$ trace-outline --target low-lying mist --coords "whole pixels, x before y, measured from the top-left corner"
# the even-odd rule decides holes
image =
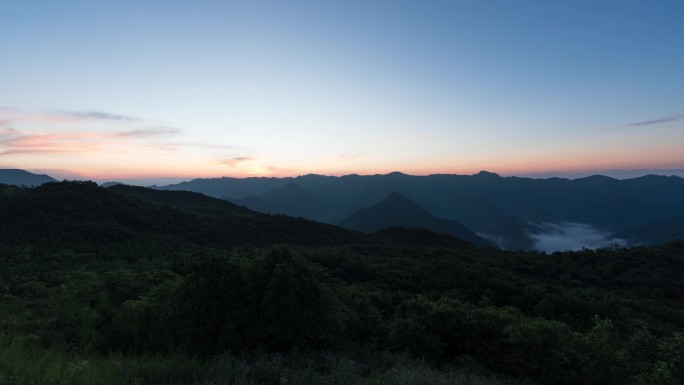
[[[626,246],[627,242],[623,239],[613,238],[610,237],[611,233],[597,228],[591,224],[566,222],[564,223],[546,223],[536,224],[538,231],[529,234],[534,244],[533,248],[539,251],[549,252],[575,250],[579,250],[583,248],[594,249],[611,245],[616,243],[621,246]]]

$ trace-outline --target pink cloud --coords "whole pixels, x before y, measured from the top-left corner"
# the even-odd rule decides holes
[[[242,154],[247,149],[218,143],[201,143],[184,141],[181,129],[122,115],[100,112],[90,112],[40,111],[0,106],[0,161],[16,168],[34,168],[57,167],[73,175],[135,175],[149,173],[157,175],[202,174],[201,167],[207,167],[211,170],[219,169],[219,162],[234,168],[252,159]],[[231,156],[220,159],[227,151]],[[220,171],[203,171],[207,173]]]
[[[150,131],[140,130],[133,132],[95,133],[91,132],[38,134],[24,133],[15,129],[0,130],[0,155],[23,154],[31,153],[35,154],[46,153],[79,153],[100,151],[113,145],[127,145],[135,144],[145,146],[145,143],[136,143],[136,139],[158,135],[164,135],[167,131],[148,130]]]
[[[19,134],[19,131],[13,128],[9,128],[5,129],[0,129],[0,140],[1,140],[6,137],[10,137],[15,136]]]
[[[2,148],[0,155],[54,153],[68,153],[98,151],[98,143],[106,139],[108,135],[98,134],[22,134],[14,129],[11,135],[3,136],[0,131],[0,148]]]

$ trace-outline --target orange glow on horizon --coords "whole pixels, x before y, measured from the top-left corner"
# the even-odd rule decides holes
[[[134,124],[125,117],[106,117],[103,122],[93,122],[92,114],[58,115],[26,113],[22,121],[61,123],[68,122],[81,124],[77,129],[65,130],[61,126],[48,132],[32,126],[17,128],[4,124],[0,129],[0,167],[45,171],[48,164],[56,175],[74,179],[109,180],[181,179],[235,177],[294,177],[307,174],[338,176],[353,174],[366,175],[385,174],[396,171],[411,175],[447,174],[472,175],[484,170],[506,176],[544,174],[598,173],[602,170],[665,169],[684,168],[684,161],[678,141],[646,145],[643,137],[614,140],[608,134],[594,141],[566,141],[551,146],[532,143],[519,146],[502,141],[489,143],[483,147],[464,147],[457,151],[451,147],[411,146],[407,142],[345,153],[333,147],[331,151],[301,147],[289,147],[284,143],[260,150],[188,140],[176,128]],[[20,114],[14,114],[14,122],[22,122]]]
[[[354,174],[363,176],[372,175],[382,175],[394,172],[400,172],[408,175],[423,176],[438,174],[463,175],[474,175],[481,171],[492,172],[504,176],[549,175],[557,174],[561,176],[565,174],[589,174],[600,173],[607,170],[616,171],[621,171],[647,169],[684,169],[684,164],[680,163],[666,164],[659,163],[647,164],[641,164],[635,167],[625,167],[611,162],[604,165],[589,167],[581,167],[584,165],[559,165],[553,168],[540,166],[531,168],[519,168],[514,166],[502,167],[467,168],[449,167],[439,167],[432,169],[371,168],[360,170],[306,170],[286,172],[274,172],[261,167],[251,171],[232,170],[223,172],[215,170],[206,170],[190,167],[183,167],[171,169],[162,167],[142,170],[138,168],[128,169],[114,169],[95,171],[62,169],[58,170],[48,170],[37,168],[27,170],[33,172],[50,174],[51,172],[61,175],[67,175],[71,178],[82,180],[115,181],[121,179],[130,180],[169,179],[190,180],[198,178],[218,178],[225,177],[238,178],[261,177],[295,177],[310,174],[316,174],[336,177]]]

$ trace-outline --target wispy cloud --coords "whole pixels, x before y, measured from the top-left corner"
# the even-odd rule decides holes
[[[229,158],[221,159],[217,163],[227,165],[233,168],[242,163],[253,161],[256,159],[254,157],[246,156],[237,156]]]
[[[263,169],[268,173],[266,174],[279,175],[289,175],[295,173],[295,170],[282,168],[273,166],[264,166]]]
[[[101,148],[100,144],[109,142],[115,137],[110,134],[78,133],[36,134],[30,134],[22,133],[17,130],[6,130],[0,133],[0,155],[33,154],[75,153],[91,152],[96,151]]]
[[[13,128],[7,128],[5,129],[0,129],[0,143],[3,141],[1,140],[11,137],[15,136],[20,134],[21,133],[17,130]]]
[[[80,145],[82,146],[76,146],[57,148],[34,148],[12,149],[0,151],[0,156],[19,155],[23,155],[30,154],[34,155],[51,154],[69,154],[89,152],[95,152],[100,149],[96,146]]]
[[[672,122],[684,119],[684,114],[675,115],[654,119],[646,120],[635,122],[617,127],[609,128],[611,129],[615,129],[628,128],[649,126],[654,125]]]
[[[26,133],[15,129],[0,130],[0,155],[52,153],[77,153],[97,151],[119,144],[137,144],[145,147],[170,151],[179,149],[179,145],[161,148],[158,143],[151,143],[141,142],[138,140],[159,136],[164,136],[179,133],[179,130],[161,130],[157,129],[128,131],[108,133],[98,132],[65,132],[45,134]]]
[[[114,134],[115,136],[122,137],[151,137],[160,136],[177,135],[183,132],[179,129],[171,127],[156,127],[154,128],[138,129],[120,132]]]
[[[141,119],[126,115],[95,111],[80,112],[66,111],[51,111],[0,106],[0,161],[4,164],[15,164],[24,168],[57,167],[91,177],[95,175],[128,175],[152,172],[167,175],[196,172],[202,168],[216,172],[226,172],[226,165],[238,172],[243,163],[255,161],[249,149],[215,141],[203,142],[188,141],[183,130],[156,120]]]
[[[69,132],[62,131],[47,133],[37,133],[30,131],[11,128],[0,129],[0,156],[28,154],[69,154],[98,153],[105,154],[135,148],[146,153],[153,152],[195,152],[214,152],[218,150],[241,151],[247,151],[242,147],[196,143],[168,142],[169,137],[175,137],[183,133],[180,129],[169,127],[153,127],[132,130],[109,132],[95,132],[91,131]],[[241,154],[221,159],[219,163],[235,167],[241,163],[250,161],[255,159]]]
[[[19,108],[8,106],[0,106],[0,116],[5,123],[18,122],[52,123],[65,124],[81,123],[99,121],[124,122],[137,122],[142,120],[136,117],[121,114],[99,111],[74,111],[32,110]]]
[[[81,112],[32,110],[7,106],[0,106],[0,155],[79,153],[110,150],[124,146],[144,147],[154,150],[173,151],[182,148],[182,144],[176,144],[161,149],[166,138],[181,134],[181,130],[174,127],[154,125],[131,116],[98,111]],[[106,126],[99,125],[81,124],[88,121],[95,122],[110,121]],[[66,123],[71,125],[67,128],[63,127]]]
[[[99,111],[89,111],[87,112],[62,112],[62,114],[68,115],[74,117],[78,119],[89,120],[104,120],[121,121],[130,122],[135,121],[139,121],[140,119],[135,117],[124,115],[118,114]]]

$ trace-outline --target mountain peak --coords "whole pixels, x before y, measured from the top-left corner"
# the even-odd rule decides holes
[[[458,222],[435,217],[419,204],[407,197],[397,192],[392,192],[382,201],[374,205],[356,211],[339,223],[340,226],[367,232],[374,232],[380,229],[396,226],[412,228],[419,228],[428,229],[440,233],[449,234],[463,240],[482,245],[490,244]]]
[[[482,170],[476,174],[472,175],[478,177],[496,178],[500,178],[500,175],[490,172]]]
[[[383,201],[389,201],[387,202],[396,201],[405,201],[414,202],[408,198],[404,195],[400,193],[396,192],[392,192],[387,195]]]
[[[579,178],[577,179],[596,180],[615,180],[617,179],[607,176],[598,174],[594,174],[583,178]]]
[[[396,192],[391,192],[380,202],[372,207],[382,208],[386,210],[398,210],[404,212],[411,212],[415,215],[431,215],[424,208],[413,200],[400,193]]]
[[[391,172],[387,174],[386,175],[386,176],[390,176],[399,177],[408,176],[407,174],[397,171],[393,171],[395,172]]]

